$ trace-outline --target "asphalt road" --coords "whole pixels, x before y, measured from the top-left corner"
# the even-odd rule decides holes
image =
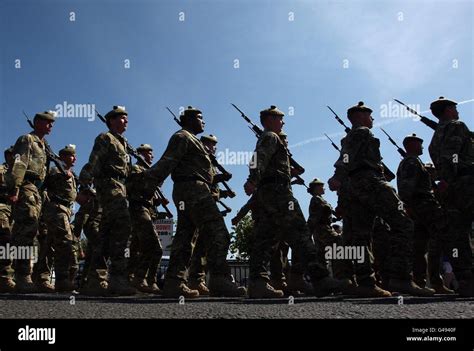
[[[287,298],[282,299],[262,300],[227,298],[200,298],[193,300],[184,300],[181,305],[177,299],[169,299],[148,295],[129,297],[108,298],[63,294],[36,294],[22,295],[2,294],[0,298],[0,318],[26,319],[47,318],[160,318],[178,319],[195,318],[287,319],[304,318],[327,319],[353,319],[358,318],[381,319],[439,319],[470,319],[474,318],[474,298],[458,298],[442,295],[429,298],[404,297],[402,305],[398,297],[380,299],[356,298],[337,296],[323,298],[299,297],[291,301]]]

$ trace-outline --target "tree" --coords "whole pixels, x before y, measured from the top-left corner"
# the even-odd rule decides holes
[[[231,237],[230,252],[236,259],[241,260],[246,260],[249,258],[249,254],[251,246],[251,242],[253,238],[253,232],[254,222],[252,219],[250,214],[245,215],[237,225],[232,227]]]

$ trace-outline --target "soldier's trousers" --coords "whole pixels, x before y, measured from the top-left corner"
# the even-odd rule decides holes
[[[325,248],[330,246],[331,250],[334,244],[338,247],[343,247],[343,240],[342,235],[337,234],[329,225],[325,226],[319,226],[315,231],[313,235],[313,239],[317,244],[321,251],[320,256],[321,260],[321,264],[326,265],[328,263],[325,257]],[[345,272],[348,270],[347,266],[350,265],[349,260],[330,259],[333,277],[340,279],[345,278],[346,274]]]
[[[206,268],[207,264],[206,254],[205,250],[206,246],[204,241],[205,235],[199,235],[199,231],[196,231],[195,236],[192,254],[190,262],[189,273],[189,281],[197,283],[206,282]]]
[[[274,252],[271,257],[270,262],[270,276],[272,281],[285,281],[288,276],[289,278],[289,264],[288,260],[289,248],[289,244],[283,241],[277,243],[276,249],[274,247]]]
[[[4,247],[6,249],[7,245],[11,243],[11,209],[8,205],[0,203],[0,247]],[[11,278],[12,271],[11,264],[11,259],[0,259],[0,279],[7,279]]]
[[[97,196],[102,210],[102,217],[100,223],[99,238],[99,242],[94,252],[94,256],[91,262],[91,266],[88,273],[97,279],[97,270],[105,252],[108,250],[110,257],[110,263],[109,271],[110,277],[118,277],[128,279],[127,274],[127,260],[126,255],[127,243],[131,233],[131,220],[129,210],[125,185],[119,181],[114,179],[101,179],[96,181]]]
[[[178,211],[177,228],[172,244],[169,264],[166,275],[166,280],[180,280],[186,282],[186,271],[189,265],[192,252],[192,240],[196,230],[197,229],[205,244],[205,251],[207,254],[207,266],[211,276],[230,276],[230,270],[227,261],[227,254],[230,243],[230,235],[220,212],[207,184],[200,181],[188,181],[184,182],[175,182],[173,192],[173,200]]]
[[[64,206],[51,201],[46,204],[44,210],[44,220],[48,230],[47,232],[48,240],[51,244],[54,250],[54,268],[56,277],[56,281],[60,281],[69,280],[70,274],[70,266],[73,259],[73,253],[72,242],[73,240],[70,222],[70,210]]]
[[[375,277],[373,267],[373,257],[370,247],[371,236],[375,216],[379,216],[387,222],[391,229],[390,242],[391,261],[390,266],[390,278],[405,280],[411,279],[411,260],[413,249],[413,223],[404,210],[403,203],[390,185],[379,177],[374,176],[369,172],[360,172],[350,178],[351,190],[350,214],[352,219],[352,246],[362,247],[364,251],[364,262],[353,261],[358,283],[362,285],[375,285]]]
[[[33,266],[32,278],[34,282],[39,283],[46,281],[47,282],[51,282],[51,275],[54,264],[54,250],[52,245],[51,236],[48,236],[48,231],[46,223],[44,220],[44,214],[40,218],[38,235],[36,236],[37,244],[38,242],[39,253],[37,262]]]
[[[474,219],[474,176],[464,176],[459,178],[448,186],[446,199],[443,203],[447,211],[449,227],[448,238],[448,249],[445,250],[458,280],[467,280],[472,279],[472,249],[470,245],[470,236],[472,232],[472,222]]]
[[[383,283],[388,283],[390,276],[390,263],[391,261],[390,256],[391,252],[390,245],[390,238],[391,234],[389,225],[379,217],[376,217],[374,221],[372,237],[372,248],[374,259],[374,268],[377,280]]]
[[[304,269],[310,276],[313,281],[321,279],[325,277],[329,274],[328,270],[320,263],[319,253],[317,248],[311,239],[310,233],[298,202],[293,196],[289,185],[279,184],[267,184],[259,187],[256,196],[256,203],[259,213],[259,219],[256,223],[255,238],[251,252],[249,266],[251,280],[263,279],[269,281],[267,266],[272,256],[274,249],[278,242],[282,241],[286,241],[292,249],[298,250],[301,254],[302,265]]]
[[[106,248],[107,247],[106,243],[101,243],[100,226],[102,215],[102,210],[98,208],[99,206],[98,201],[90,205],[94,206],[86,211],[89,211],[87,218],[83,224],[83,232],[87,239],[87,243],[81,284],[83,284],[89,275],[100,281],[105,281],[107,278],[107,265],[106,263],[108,255]],[[91,265],[95,266],[93,270],[90,269]],[[95,264],[92,264],[93,260]]]
[[[18,247],[33,247],[34,239],[38,232],[42,203],[40,194],[37,187],[33,184],[26,181],[19,189],[18,200],[13,209],[12,215],[14,223],[12,230],[12,244]],[[13,262],[15,272],[15,276],[31,276],[31,267],[30,259],[15,259]]]
[[[140,280],[146,279],[149,284],[153,284],[157,282],[157,273],[163,252],[161,244],[157,233],[155,229],[149,208],[138,205],[132,205],[130,208],[130,212],[132,223],[132,228],[134,236],[138,239],[138,253],[137,262],[134,273],[135,279]]]

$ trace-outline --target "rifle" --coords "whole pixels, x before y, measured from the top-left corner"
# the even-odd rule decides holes
[[[145,167],[145,168],[150,169],[151,165],[146,161],[142,155],[137,152],[135,148],[134,148],[126,141],[125,140],[125,145],[127,153],[132,156],[138,161],[141,161]],[[168,218],[173,218],[173,215],[165,203],[165,202],[169,202],[165,197],[160,188],[157,186],[155,190],[155,195],[161,200],[160,202],[162,206],[166,212]],[[106,121],[104,117],[96,110],[95,109],[96,114],[102,122],[106,123]]]
[[[248,213],[252,208],[253,204],[255,201],[255,195],[252,195],[252,196],[247,202],[238,212],[235,217],[233,217],[231,221],[234,226],[236,226]]]
[[[51,160],[55,165],[64,175],[68,176],[68,174],[64,166],[63,162],[58,155],[54,153],[46,139],[43,139],[43,141],[48,162],[48,164]],[[28,123],[30,127],[34,130],[34,125],[33,123],[25,112],[26,111],[22,111],[27,120]],[[71,171],[71,172],[76,180],[77,180],[77,176]]]
[[[216,167],[222,174],[230,179],[231,176],[232,178],[232,174],[227,171],[222,165],[220,165],[216,158],[212,153],[209,152],[207,153],[211,161],[212,165]],[[229,193],[229,197],[232,198],[236,196],[235,192],[232,190],[226,181],[222,180],[221,182],[222,184]],[[173,111],[166,107],[166,108],[170,113],[173,117],[176,123],[181,127],[183,127],[181,123]]]
[[[333,141],[325,132],[324,134],[331,143],[334,148],[338,151],[340,152],[341,151],[340,149]]]
[[[403,158],[406,157],[407,154],[406,154],[405,150],[404,150],[397,145],[397,144],[386,131],[382,128],[380,128],[388,138],[391,143],[397,148],[397,150],[399,153]]]
[[[384,174],[388,182],[394,179],[395,179],[395,174],[386,166],[384,162],[381,162],[382,165],[384,170]],[[351,130],[335,112],[330,106],[327,106],[330,111],[334,114],[336,120],[344,127],[346,134],[350,132]]]
[[[224,207],[224,211],[221,211],[222,216],[225,216],[232,211],[232,209],[226,205],[223,201],[219,200],[215,201],[222,205]]]
[[[421,115],[416,111],[397,99],[393,99],[393,100],[402,105],[411,113],[420,117],[420,121],[432,129],[435,130],[437,129],[438,123],[426,117]]]
[[[249,128],[253,131],[256,137],[259,138],[263,134],[263,130],[252,122],[250,118],[246,116],[244,112],[238,108],[235,104],[231,103],[231,104],[241,115],[248,124],[250,124]],[[301,174],[305,172],[305,169],[295,160],[294,160],[293,156],[289,150],[286,146],[284,146],[290,162],[291,167],[295,169],[301,173]],[[298,184],[303,185],[308,188],[303,180],[299,175],[294,176],[295,180],[290,184]]]

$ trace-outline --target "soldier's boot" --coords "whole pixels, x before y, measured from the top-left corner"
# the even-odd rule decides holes
[[[474,295],[474,283],[472,279],[468,280],[459,280],[459,286],[456,292],[461,297],[473,297]]]
[[[34,283],[32,282],[31,275],[27,275],[23,276],[24,275],[18,276],[18,275],[15,277],[16,281],[16,287],[15,285],[16,292],[21,293],[33,293],[36,291]]]
[[[140,292],[147,293],[152,293],[152,289],[149,286],[146,280],[144,279],[138,278],[140,277],[135,276],[131,282],[130,284],[137,290]]]
[[[267,281],[262,279],[252,280],[249,282],[248,297],[251,298],[255,298],[259,299],[266,298],[280,298],[284,297],[284,292],[281,290],[277,290],[272,287]]]
[[[35,283],[36,292],[43,293],[54,293],[55,291],[55,287],[48,281],[44,280],[40,280]]]
[[[313,280],[314,296],[321,297],[329,295],[333,293],[341,292],[348,288],[349,284],[347,280],[341,280],[335,279],[328,276],[321,279]]]
[[[108,288],[108,295],[115,296],[129,296],[134,295],[138,292],[137,291],[134,287],[131,286],[127,276],[117,276],[111,275],[110,280]]]
[[[148,283],[149,288],[151,293],[154,294],[158,295],[162,293],[161,289],[160,289],[156,283]]]
[[[211,275],[209,281],[209,286],[210,296],[219,297],[245,297],[247,293],[247,289],[245,287],[239,286],[235,283],[229,277],[222,275],[215,276]]]
[[[358,285],[352,280],[348,278],[343,278],[342,281],[344,281],[347,286],[340,292],[344,295],[356,295],[357,293],[357,289]]]
[[[287,284],[288,286],[288,290],[290,291],[294,294],[305,294],[309,295],[313,294],[313,287],[309,283],[305,281],[304,276],[303,274],[290,274],[290,277]]]
[[[395,279],[391,278],[389,282],[389,288],[392,293],[395,292],[407,294],[414,296],[427,297],[433,296],[435,292],[433,289],[419,287],[413,280],[407,279],[409,280]]]
[[[197,290],[198,291],[200,296],[208,296],[210,295],[210,291],[207,285],[202,281],[193,280],[188,283],[188,287],[193,290]]]
[[[431,288],[433,288],[434,289],[436,294],[454,294],[455,292],[444,285],[444,283],[439,283],[435,284],[431,284]]]
[[[89,296],[106,296],[107,294],[108,289],[108,285],[107,281],[103,280],[100,280],[95,277],[91,277],[89,276],[86,281],[84,285],[82,286],[80,290],[80,294],[86,295]]]
[[[12,278],[0,278],[0,293],[11,293],[15,292],[15,287],[16,285]]]
[[[392,295],[390,292],[383,289],[376,285],[372,286],[363,285],[359,285],[352,290],[352,294],[361,297],[375,297],[373,298],[382,297],[391,297]]]
[[[75,290],[75,288],[74,286],[69,279],[60,279],[62,280],[57,280],[55,283],[55,291],[58,292],[71,292]]]
[[[199,291],[191,289],[183,282],[179,280],[171,279],[165,279],[165,281],[162,294],[164,297],[177,298],[181,296],[185,298],[195,298],[199,297]]]

